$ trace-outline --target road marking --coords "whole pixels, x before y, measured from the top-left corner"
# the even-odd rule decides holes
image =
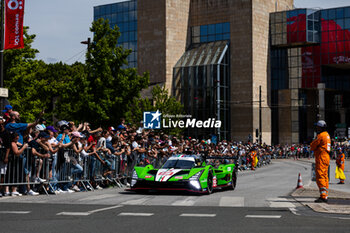
[[[217,215],[215,214],[188,214],[184,213],[179,216],[181,217],[214,217]]]
[[[127,201],[120,203],[123,205],[142,205],[149,200],[150,200],[150,198],[144,197],[144,198],[132,200]]]
[[[294,215],[298,215],[298,216],[302,214],[297,213],[297,209],[295,208],[289,208],[289,209]]]
[[[195,199],[199,199],[197,198],[189,197],[184,200],[180,200],[176,201],[173,203],[171,204],[174,206],[193,206],[195,203]]]
[[[105,194],[103,195],[93,196],[81,199],[78,200],[81,201],[91,201],[96,200],[109,198],[113,197],[117,197],[117,195],[113,194]]]
[[[94,210],[90,211],[88,211],[90,214],[99,212],[108,210],[113,209],[119,208],[123,206],[122,205],[118,205],[116,206],[108,207]]]
[[[283,198],[271,198],[273,199],[268,199],[269,202],[270,200],[270,207],[275,208],[295,208],[296,206],[289,201],[287,200],[289,199]]]
[[[120,216],[136,216],[147,217],[152,216],[155,214],[153,213],[121,213],[117,215]]]
[[[123,207],[120,205],[116,205],[118,206],[114,206],[98,209],[85,212],[62,212],[55,214],[57,215],[74,216],[87,216],[91,214],[99,212],[108,210]]]
[[[69,216],[87,216],[91,214],[87,212],[59,212],[61,213],[57,213],[56,215]]]
[[[27,214],[31,213],[31,211],[0,211],[0,214]]]
[[[281,218],[281,215],[247,215],[244,217],[249,218]]]
[[[244,197],[222,197],[220,200],[219,206],[236,207],[244,207]]]

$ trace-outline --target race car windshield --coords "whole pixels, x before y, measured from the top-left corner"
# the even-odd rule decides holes
[[[182,169],[190,169],[194,167],[195,165],[196,164],[192,161],[184,160],[168,160],[163,166],[162,168],[167,169],[171,168]]]

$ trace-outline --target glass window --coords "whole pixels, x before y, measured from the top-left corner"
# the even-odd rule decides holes
[[[94,7],[94,14],[95,16],[99,16],[100,14],[100,7],[98,6],[96,7]]]
[[[131,1],[129,4],[129,9],[132,10],[136,10],[136,3],[137,5],[136,1]]]
[[[350,18],[346,18],[344,22],[344,29],[350,29]]]
[[[328,11],[329,19],[331,20],[336,18],[336,13],[335,9],[331,9],[329,10]]]
[[[230,40],[230,34],[229,33],[225,33],[224,35],[223,33],[223,40]]]
[[[117,11],[117,4],[112,4],[111,7],[111,13],[116,13]]]
[[[229,32],[230,32],[230,23],[224,23],[223,26],[223,31],[224,33]]]
[[[211,35],[215,34],[215,25],[213,24],[209,25],[208,26],[208,34]]]
[[[313,32],[308,32],[308,41],[311,42],[313,41]]]
[[[344,9],[342,8],[338,8],[340,9],[336,9],[336,15],[337,19],[345,18],[344,17]]]
[[[320,11],[316,11],[314,14],[314,19],[316,20],[320,20]]]
[[[121,13],[117,13],[117,22],[122,22],[123,20],[123,14]]]
[[[216,34],[222,34],[223,32],[223,27],[222,23],[218,23],[220,24],[216,24]]]
[[[298,11],[298,15],[302,14],[306,14],[306,9],[299,9]]]
[[[111,14],[111,7],[112,6],[108,5],[104,7],[106,8],[105,14],[107,15]]]
[[[137,16],[136,11],[131,11],[130,13],[129,20],[132,21],[137,20],[136,14]]]
[[[316,31],[320,31],[320,25],[319,21],[314,21],[314,30]]]
[[[223,40],[223,35],[221,34],[216,34],[215,39],[216,41],[221,40]]]
[[[209,35],[208,38],[208,42],[216,41],[215,40],[215,35]]]
[[[124,32],[125,30],[125,24],[123,23],[119,23],[117,24],[120,30],[120,32]]]
[[[129,19],[129,12],[124,12],[123,15],[123,21],[128,21]]]
[[[129,2],[124,2],[120,3],[121,5],[122,12],[123,11],[128,11],[128,6]]]
[[[137,46],[136,47],[136,42],[130,42],[130,50],[131,48],[134,52],[136,50]]]
[[[115,13],[111,15],[111,23],[115,24],[117,22],[116,18],[117,20],[117,15]]]
[[[314,29],[313,26],[313,21],[309,20],[308,21],[307,25],[308,23],[308,30],[312,31]]]
[[[106,7],[104,6],[100,6],[100,15],[105,15],[106,14],[105,11],[106,11]]]
[[[129,37],[130,41],[135,41],[136,39],[136,34],[134,31],[129,33]]]
[[[136,30],[135,25],[135,21],[131,21],[129,22],[128,23],[128,30],[132,31]]]
[[[337,19],[336,22],[338,26],[342,29],[344,28],[344,19]],[[338,29],[339,31],[339,28]]]
[[[201,25],[200,28],[200,35],[203,36],[201,35],[205,36],[208,35],[208,25]]]
[[[350,7],[348,7],[344,9],[344,16],[346,17],[350,17]]]
[[[327,20],[328,18],[328,11],[326,10],[321,10],[321,18]]]
[[[201,36],[200,38],[200,42],[203,43],[208,42],[208,40],[207,36]]]
[[[117,12],[122,12],[123,10],[121,3],[117,3],[116,6],[117,4]]]

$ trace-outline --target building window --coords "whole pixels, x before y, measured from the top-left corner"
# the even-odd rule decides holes
[[[94,7],[94,20],[101,18],[108,19],[111,27],[118,26],[121,33],[118,43],[126,49],[132,49],[132,53],[127,57],[128,65],[123,68],[133,68],[137,66],[137,55],[136,57],[137,49],[137,0],[127,1],[118,3],[110,4],[99,6]]]
[[[191,32],[192,44],[203,43],[211,42],[216,41],[229,40],[230,38],[230,24],[231,23],[227,22],[225,23],[211,24],[207,25],[195,26],[191,28]]]

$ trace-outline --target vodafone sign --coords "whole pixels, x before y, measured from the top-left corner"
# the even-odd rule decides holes
[[[23,36],[23,26],[24,6],[25,0],[5,0],[5,38],[4,49],[19,49],[24,47]]]

